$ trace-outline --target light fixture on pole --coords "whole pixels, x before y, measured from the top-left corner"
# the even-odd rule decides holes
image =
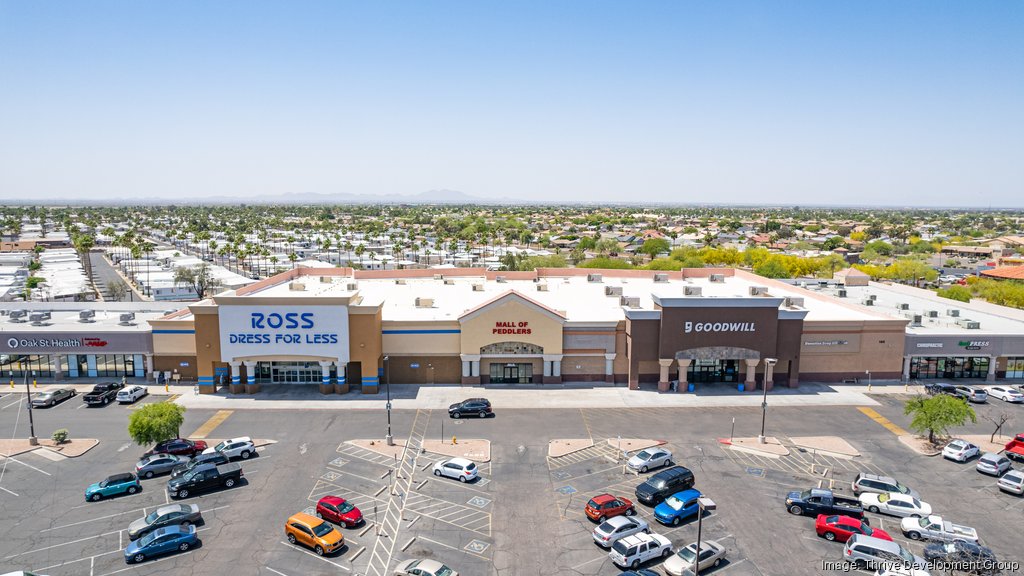
[[[865,374],[867,375],[868,381],[868,391],[870,392],[872,387],[871,378],[871,373],[869,370],[865,370]]]
[[[386,445],[393,446],[394,444],[391,427],[391,407],[390,388],[389,369],[388,371],[389,363],[389,357],[385,355],[383,359],[384,365],[384,372],[386,384],[386,389],[387,401],[386,405],[387,417],[387,426]]]
[[[765,444],[765,428],[767,401],[767,391],[768,379],[772,372],[773,367],[777,363],[777,359],[773,358],[765,358],[765,366],[764,381],[762,382],[763,394],[762,405],[761,403],[762,411],[761,430],[757,441],[761,444]]]
[[[697,501],[698,507],[698,528],[696,546],[692,568],[692,572],[695,576],[699,576],[700,566],[699,566],[701,538],[702,534],[702,519],[704,511],[704,505],[699,497]]]

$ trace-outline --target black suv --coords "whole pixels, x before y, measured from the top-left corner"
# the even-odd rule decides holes
[[[207,454],[198,454],[187,463],[176,466],[172,469],[171,477],[176,478],[194,469],[203,464],[210,464],[217,465],[229,463],[229,459],[221,452],[215,452]]]
[[[937,382],[935,383],[930,383],[925,385],[925,389],[928,394],[932,395],[945,394],[953,396],[959,396],[955,386],[945,383]]]
[[[459,403],[453,404],[448,409],[450,417],[455,418],[459,418],[464,415],[474,415],[481,418],[485,418],[492,414],[492,408],[489,400],[482,398],[471,398]]]
[[[694,474],[687,468],[680,466],[676,466],[653,475],[635,489],[635,494],[639,501],[650,506],[656,505],[675,493],[692,488],[695,482]]]

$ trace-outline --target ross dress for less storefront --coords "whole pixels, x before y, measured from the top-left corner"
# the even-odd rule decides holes
[[[651,381],[655,373],[660,390],[667,389],[671,380],[678,380],[681,385],[691,382],[732,382],[749,389],[764,381],[769,389],[778,380],[789,386],[797,386],[800,371],[799,358],[801,335],[807,310],[783,308],[784,298],[702,298],[654,296],[655,310],[626,310],[627,355],[629,359],[629,386],[635,388],[643,381]]]

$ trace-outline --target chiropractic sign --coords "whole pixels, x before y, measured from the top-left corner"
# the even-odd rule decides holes
[[[684,324],[684,333],[701,332],[755,332],[755,322],[696,322],[686,321]]]
[[[331,358],[347,363],[349,354],[347,307],[341,306],[268,306],[221,306],[219,312],[221,355],[223,361],[258,356],[315,356]]]

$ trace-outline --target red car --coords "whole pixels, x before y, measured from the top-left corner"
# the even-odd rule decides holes
[[[177,438],[158,443],[150,450],[143,454],[144,458],[156,453],[167,453],[176,455],[192,457],[203,452],[208,447],[206,442],[201,440],[194,441],[186,439]]]
[[[866,521],[846,516],[833,515],[829,516],[822,514],[817,516],[815,524],[817,535],[831,541],[836,541],[844,543],[854,534],[861,534],[886,540],[892,542],[892,537],[883,530],[870,527]]]
[[[344,524],[345,527],[352,527],[357,525],[363,521],[363,517],[359,509],[341,497],[335,496],[325,496],[320,499],[316,506],[316,517],[338,524]]]
[[[631,516],[636,512],[632,501],[622,497],[616,497],[609,494],[601,494],[591,499],[587,504],[585,508],[586,515],[593,521],[600,522],[604,522],[606,519],[621,515]]]

